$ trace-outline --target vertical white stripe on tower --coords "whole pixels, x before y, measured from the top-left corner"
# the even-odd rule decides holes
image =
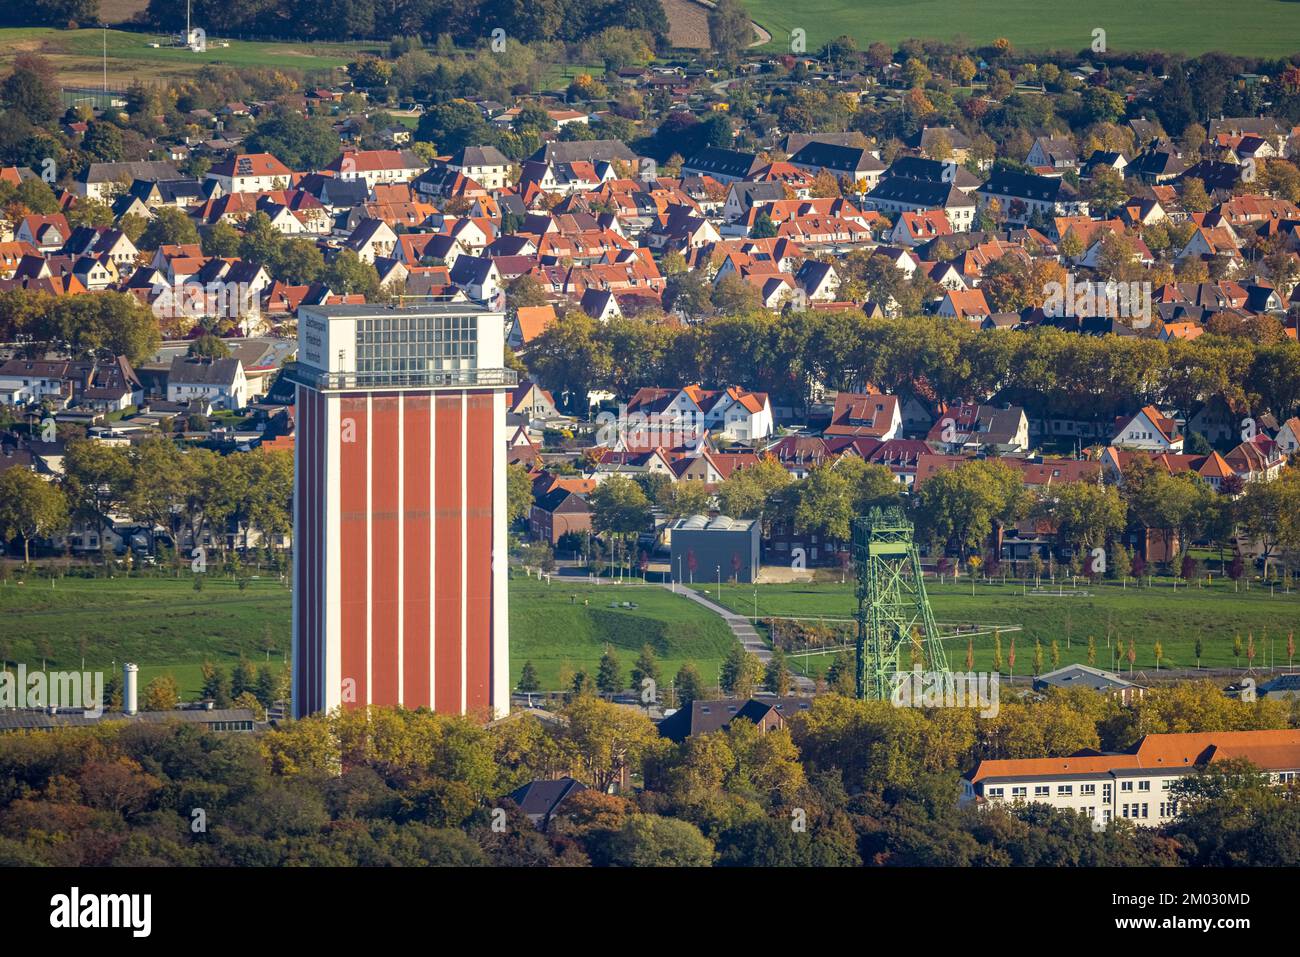
[[[507,588],[507,499],[506,428],[505,421],[506,397],[504,392],[498,391],[493,394],[492,458],[493,468],[491,580],[491,666],[492,670],[491,705],[496,717],[504,717],[509,711],[509,676],[510,672]]]
[[[438,561],[438,408],[437,404],[438,394],[430,390],[429,397],[429,633],[423,639],[429,642],[429,710],[433,711],[438,702],[438,685],[433,683],[438,675],[438,594],[437,583]]]
[[[397,397],[397,486],[397,657],[397,700],[399,704],[404,703],[404,537],[405,520],[404,479],[404,417],[405,393],[398,392]]]
[[[460,553],[460,634],[461,696],[459,712],[464,715],[467,704],[467,657],[468,653],[467,630],[467,606],[468,602],[467,571],[468,560],[467,553],[468,531],[467,497],[467,438],[468,394],[464,390],[460,394],[461,401],[460,414],[460,465],[461,469],[460,486],[461,497],[460,504],[460,528],[461,532]]]
[[[368,705],[373,703],[372,681],[373,663],[373,582],[374,578],[373,561],[373,476],[372,472],[373,436],[372,395],[367,394],[366,401],[366,563],[367,570],[366,593],[366,657],[365,696],[364,701]]]
[[[325,438],[318,453],[324,456],[324,461],[317,466],[325,476],[324,490],[319,490],[325,515],[323,556],[324,576],[318,602],[324,609],[322,635],[324,666],[323,704],[327,711],[341,704],[342,679],[341,646],[341,551],[338,545],[341,538],[341,449],[338,444],[341,433],[341,397],[336,393],[321,395],[326,419],[320,434]]]
[[[306,391],[302,386],[295,385],[295,405],[300,433],[294,449],[295,484],[292,509],[293,513],[291,597],[291,664],[293,677],[291,687],[292,714],[296,717],[302,717],[303,713],[299,682],[303,662],[299,633],[302,623],[301,593],[305,590],[300,586],[300,569],[304,568],[301,532],[302,527],[300,513],[303,501],[306,497],[303,483],[306,472],[304,441],[306,425],[304,418],[305,407],[303,397]],[[198,542],[191,541],[191,547],[197,547]]]

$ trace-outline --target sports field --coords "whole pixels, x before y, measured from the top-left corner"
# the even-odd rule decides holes
[[[1194,54],[1215,50],[1242,55],[1279,56],[1300,52],[1300,3],[1277,0],[1160,0],[1094,0],[1088,3],[1042,0],[805,0],[797,5],[780,0],[742,0],[755,20],[774,35],[768,49],[789,49],[791,30],[804,29],[810,53],[829,39],[846,34],[856,37],[862,47],[879,40],[892,45],[907,38],[950,40],[958,36],[979,45],[1004,36],[1016,47],[1076,51],[1092,47],[1095,28],[1104,30],[1108,49],[1124,51],[1153,49]]]

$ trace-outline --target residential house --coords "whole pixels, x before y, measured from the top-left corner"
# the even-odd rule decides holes
[[[167,401],[181,403],[197,397],[205,398],[218,408],[237,410],[245,408],[248,403],[248,383],[241,361],[237,358],[194,358],[178,356],[173,359],[167,378]]]
[[[1115,425],[1115,431],[1111,439],[1111,445],[1123,448],[1160,452],[1181,453],[1184,441],[1176,422],[1152,406],[1146,406],[1131,416],[1117,418]]]
[[[872,438],[884,442],[897,436],[902,424],[900,405],[897,396],[878,394],[864,394],[841,392],[837,394],[831,422],[824,431],[825,436]]]
[[[1033,219],[1063,216],[1088,216],[1088,204],[1069,183],[1060,177],[1029,174],[998,168],[993,173],[989,180],[976,191],[985,205],[993,201],[997,202],[1008,223],[1027,224]]]
[[[205,178],[215,181],[225,193],[254,193],[287,188],[292,184],[294,173],[274,155],[267,153],[250,154],[236,153],[212,166]]]

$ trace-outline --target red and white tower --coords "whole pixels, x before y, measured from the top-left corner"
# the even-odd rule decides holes
[[[515,384],[516,374],[504,368],[504,315],[465,303],[442,302],[425,306],[336,305],[300,307],[298,362],[287,372],[297,384],[296,486],[294,499],[293,702],[295,716],[372,704],[426,707],[441,713],[499,716],[509,709],[506,538],[505,392]]]

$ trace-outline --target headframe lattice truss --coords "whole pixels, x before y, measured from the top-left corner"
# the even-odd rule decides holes
[[[898,507],[876,509],[853,522],[852,544],[857,576],[857,611],[856,687],[858,698],[889,700],[895,688],[902,650],[919,643],[927,669],[936,673],[949,671],[942,641],[925,589],[919,555],[914,539],[914,526]]]

